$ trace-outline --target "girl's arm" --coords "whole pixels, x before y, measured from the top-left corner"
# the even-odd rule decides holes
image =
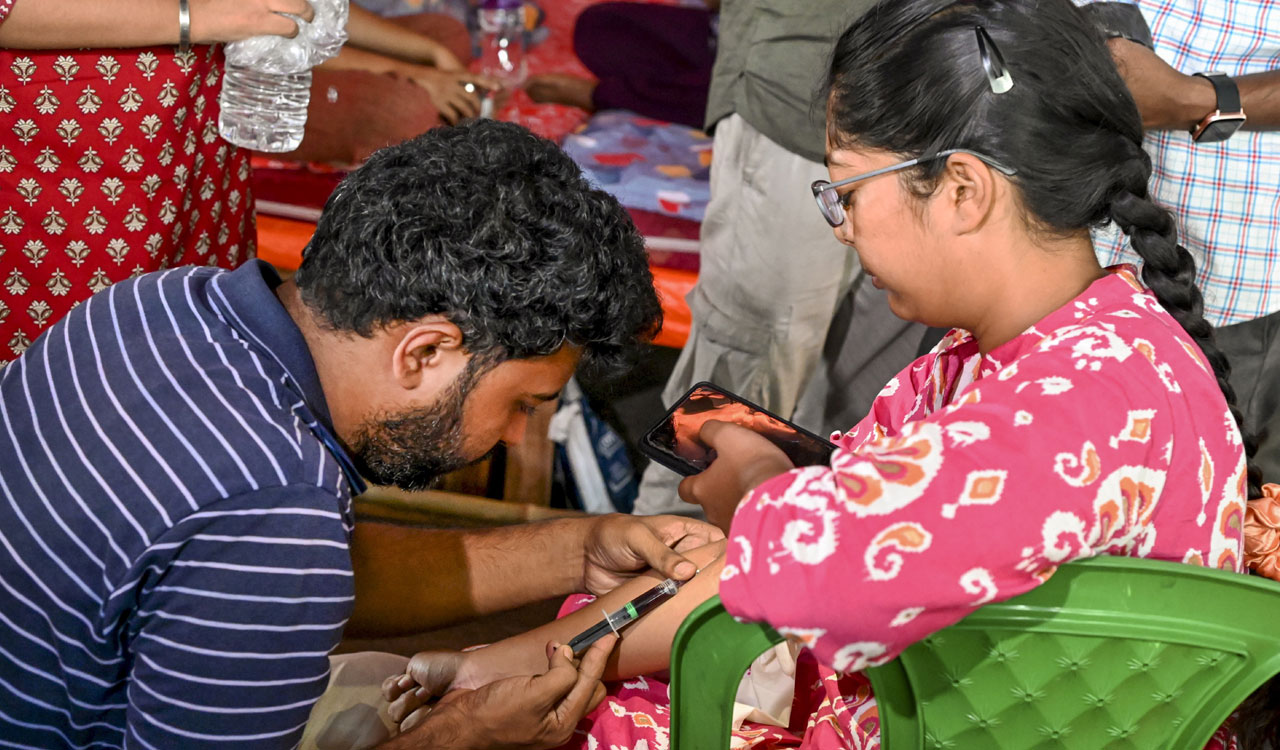
[[[467,654],[454,687],[473,688],[505,676],[539,674],[546,670],[548,643],[566,644],[577,635],[604,619],[604,613],[617,609],[663,580],[663,575],[654,571],[648,571],[577,611],[540,627]],[[673,598],[665,602],[622,631],[620,640],[606,665],[605,680],[617,680],[666,669],[669,665],[671,644],[676,630],[694,608],[718,592],[724,545],[723,540],[683,554],[701,569],[693,579],[685,583]]]
[[[420,65],[431,65],[441,70],[460,72],[466,71],[463,65],[444,45],[431,38],[403,27],[353,3],[349,9],[347,46],[386,56],[393,59]]]
[[[23,49],[123,48],[177,44],[179,40],[178,3],[174,0],[122,0],[118,2],[85,2],[81,0],[17,0],[7,17],[0,13],[0,47]],[[294,36],[297,31],[296,23],[281,13],[294,14],[311,21],[314,14],[306,0],[190,0],[191,42],[197,44],[234,41],[259,35]]]
[[[499,679],[519,675],[537,675],[547,671],[548,644],[566,644],[574,637],[603,619],[605,611],[613,611],[663,580],[661,573],[647,571],[574,613],[527,632],[470,652],[423,652],[414,656],[403,675],[392,676],[383,684],[384,696],[393,703],[390,714],[398,722],[436,696],[450,690],[474,689]],[[620,641],[610,656],[603,679],[615,680],[666,669],[669,664],[671,643],[677,628],[694,608],[718,592],[720,571],[723,565],[724,541],[719,541],[682,554],[701,568],[699,574],[684,584],[676,595],[622,631]]]

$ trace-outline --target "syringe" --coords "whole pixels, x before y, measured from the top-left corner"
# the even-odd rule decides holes
[[[591,644],[611,632],[616,634],[650,610],[674,596],[683,583],[669,578],[643,593],[613,612],[605,612],[605,619],[578,635],[569,642],[575,656],[581,655]]]

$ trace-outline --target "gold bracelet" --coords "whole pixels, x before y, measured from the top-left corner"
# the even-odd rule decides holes
[[[179,40],[178,49],[179,53],[185,53],[189,51],[191,46],[190,27],[190,17],[189,0],[178,0],[179,36]]]

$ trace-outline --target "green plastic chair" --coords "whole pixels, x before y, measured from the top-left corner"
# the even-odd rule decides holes
[[[1044,584],[1014,599],[984,606],[965,619],[909,647],[894,661],[867,670],[878,704],[884,750],[1049,749],[1201,750],[1213,733],[1251,692],[1280,671],[1280,585],[1270,580],[1184,564],[1124,557],[1101,557],[1065,564]],[[674,637],[671,662],[672,740],[673,750],[716,750],[729,747],[731,710],[740,679],[754,658],[783,638],[767,625],[736,623],[715,597],[691,612]]]

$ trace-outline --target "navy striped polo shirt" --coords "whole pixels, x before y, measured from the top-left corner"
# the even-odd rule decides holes
[[[363,488],[332,433],[323,393],[304,339],[273,292],[279,277],[257,260],[233,272],[204,268],[178,268],[115,284],[79,306],[0,373],[0,748],[292,748],[328,678],[328,659],[352,610],[354,589],[348,545],[352,528],[351,497]]]

